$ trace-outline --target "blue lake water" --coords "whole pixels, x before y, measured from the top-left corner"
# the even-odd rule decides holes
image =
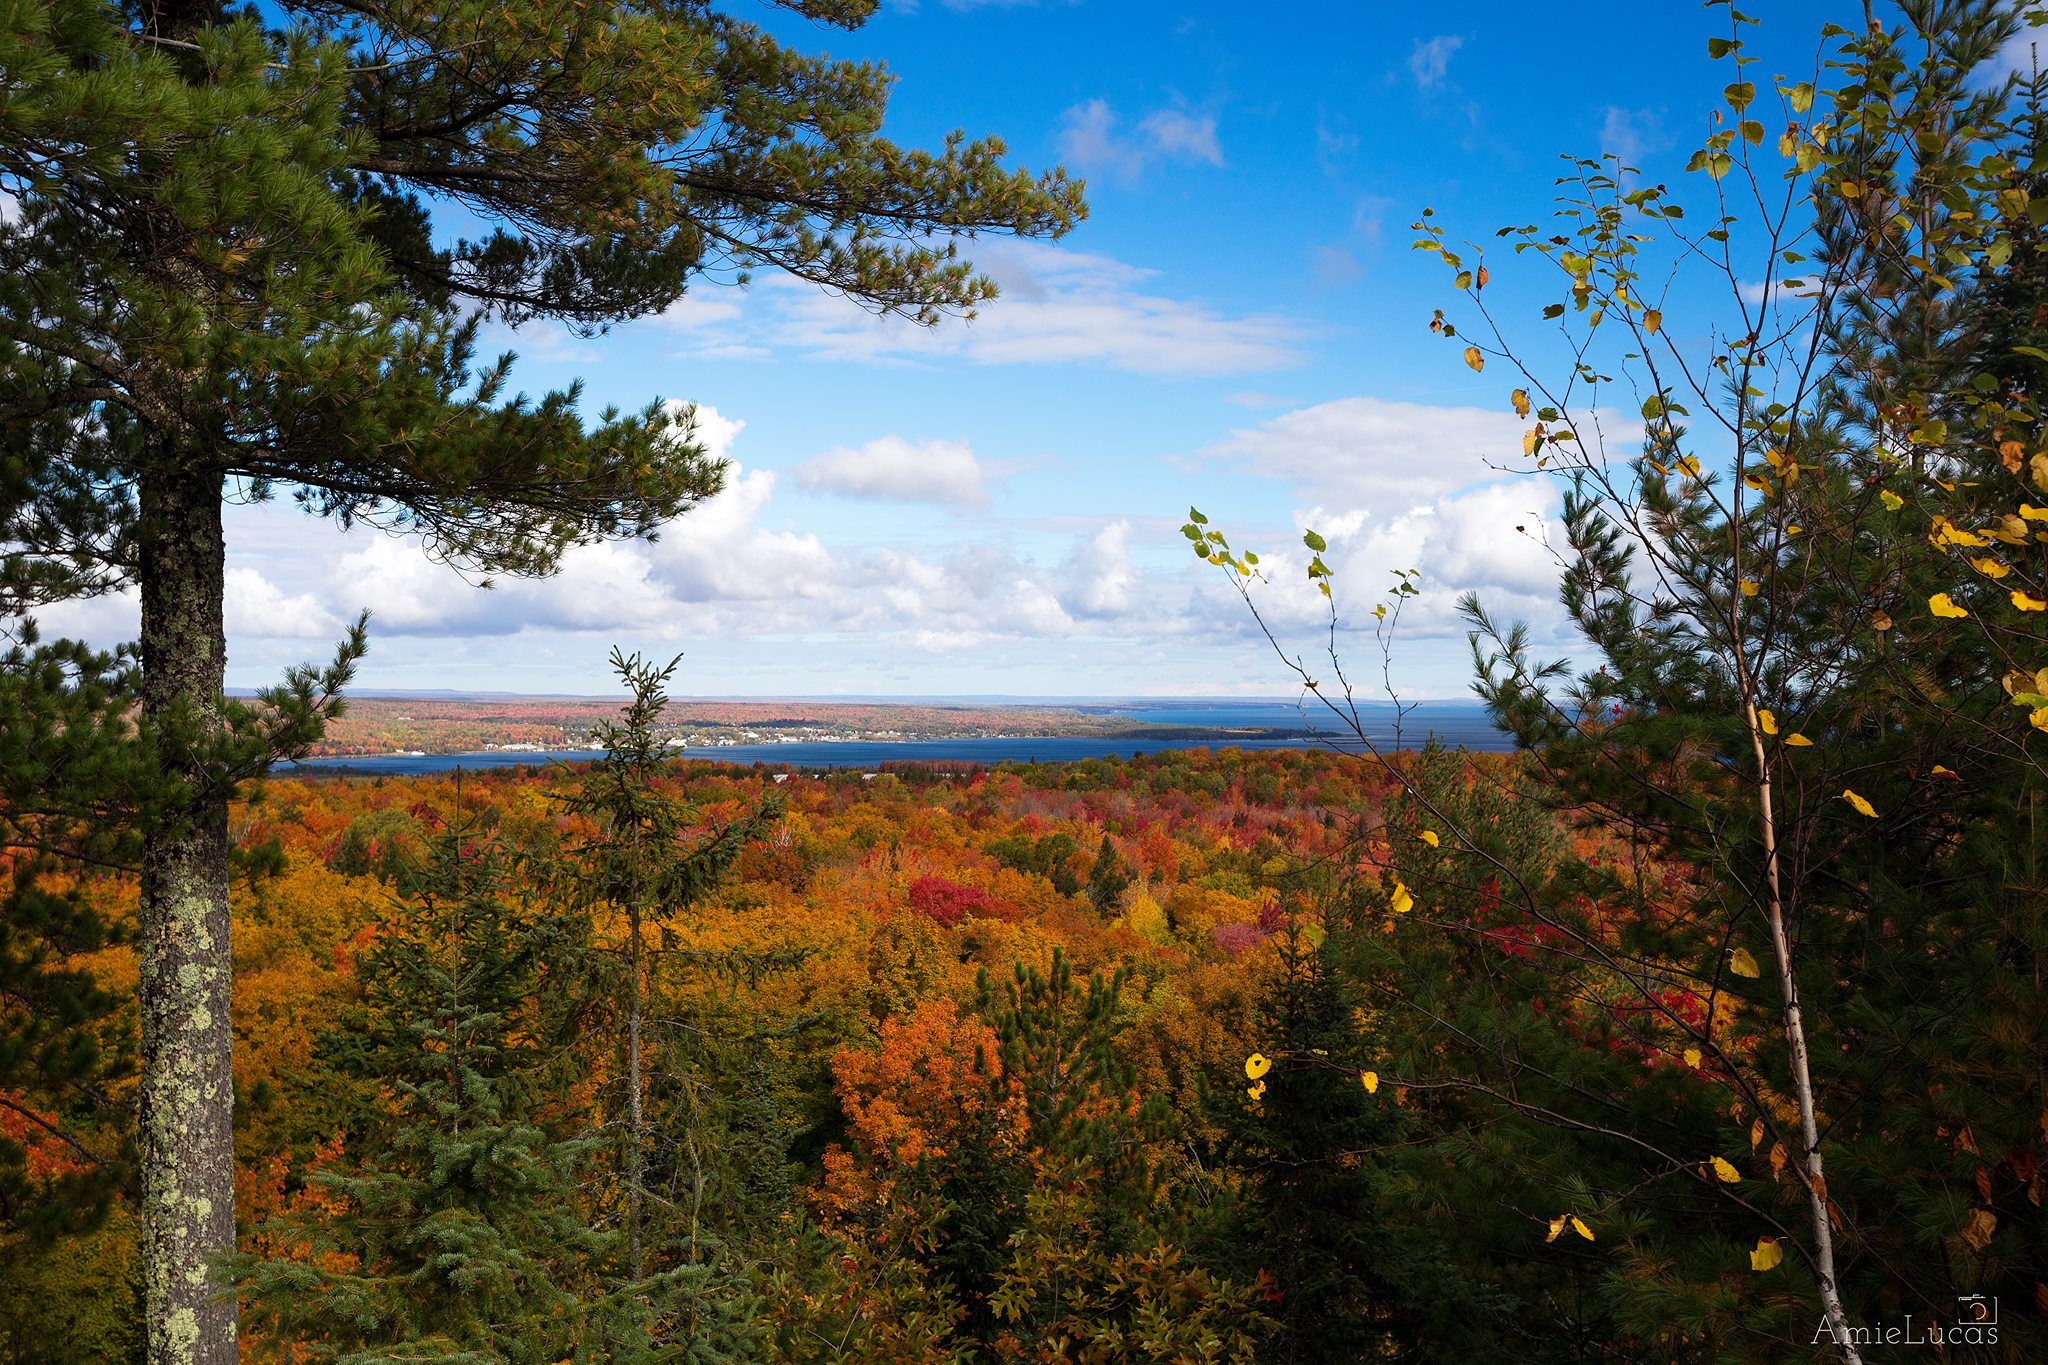
[[[1171,749],[1209,747],[1358,747],[1328,732],[1336,727],[1330,716],[1299,710],[1291,703],[1145,703],[1132,707],[1092,703],[1075,709],[1129,717],[1147,725],[1288,729],[1299,732],[1295,737],[1270,739],[1190,738],[970,738],[915,741],[798,742],[707,747],[677,751],[678,757],[724,763],[872,769],[889,762],[1044,763],[1152,754]],[[408,775],[592,760],[596,754],[584,749],[430,755],[399,754],[307,760],[298,767],[311,772],[339,768],[361,774]],[[1404,720],[1401,738],[1404,747],[1418,747],[1432,735],[1447,746],[1502,752],[1512,747],[1508,737],[1493,729],[1483,711],[1475,706],[1435,703],[1411,711]],[[1360,709],[1365,733],[1379,746],[1394,743],[1391,708]]]

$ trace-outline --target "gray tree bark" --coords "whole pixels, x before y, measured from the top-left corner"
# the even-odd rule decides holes
[[[185,780],[186,794],[149,833],[142,868],[139,922],[141,1045],[140,1123],[145,1323],[148,1365],[236,1365],[236,1307],[210,1281],[211,1261],[235,1245],[230,1008],[231,975],[226,801],[204,772],[211,740],[221,732],[225,662],[222,479],[217,470],[177,467],[148,473],[141,482],[142,720],[156,737],[165,767]]]

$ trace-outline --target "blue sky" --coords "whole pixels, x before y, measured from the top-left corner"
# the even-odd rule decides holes
[[[887,130],[901,142],[933,144],[952,128],[1002,135],[1023,165],[1063,164],[1088,181],[1091,217],[1059,244],[984,242],[971,252],[1005,287],[979,320],[920,333],[780,279],[698,287],[678,308],[587,342],[542,325],[486,338],[522,356],[514,377],[531,392],[583,378],[591,408],[669,398],[701,404],[704,438],[736,462],[730,491],[668,529],[659,544],[580,551],[558,580],[480,590],[401,539],[338,532],[283,505],[231,511],[231,685],[268,682],[285,662],[319,655],[358,605],[376,612],[363,686],[605,692],[610,647],[687,653],[678,691],[694,694],[1286,694],[1289,681],[1213,573],[1195,564],[1177,530],[1192,503],[1250,547],[1297,545],[1302,524],[1330,532],[1351,605],[1367,611],[1393,567],[1420,567],[1425,587],[1395,654],[1395,677],[1410,696],[1463,695],[1468,658],[1449,602],[1467,587],[1555,635],[1554,569],[1537,539],[1552,490],[1496,471],[1520,455],[1505,374],[1474,375],[1427,327],[1431,308],[1455,302],[1440,265],[1410,250],[1410,222],[1428,205],[1461,237],[1547,214],[1560,153],[1612,151],[1674,182],[1729,74],[1705,55],[1726,19],[1689,3],[1278,5],[889,1],[860,33],[776,26],[814,50],[885,59],[900,78]],[[1811,76],[1819,25],[1858,6],[1752,2],[1767,70]],[[49,614],[45,629],[120,638],[133,608],[117,600]],[[1272,603],[1280,626],[1307,647],[1315,620],[1290,559]],[[1541,300],[1534,281],[1499,267],[1501,298]]]

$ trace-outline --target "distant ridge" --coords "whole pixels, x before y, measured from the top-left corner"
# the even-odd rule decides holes
[[[1190,708],[1235,705],[1315,706],[1312,700],[1294,697],[1093,695],[1089,696],[1038,696],[1009,694],[782,694],[748,695],[710,694],[674,694],[671,702],[763,703],[797,702],[857,705],[1005,705],[1099,710],[1110,707],[1140,705],[1152,709]],[[612,703],[623,701],[623,694],[584,694],[560,692],[522,692],[436,688],[349,688],[347,696],[383,700],[434,700],[468,702],[511,702],[556,701]],[[1476,697],[1403,699],[1406,705],[1473,707],[1483,705]],[[1391,701],[1361,700],[1355,704],[1361,709],[1391,709]],[[254,697],[259,689],[230,687],[225,691],[231,696]]]

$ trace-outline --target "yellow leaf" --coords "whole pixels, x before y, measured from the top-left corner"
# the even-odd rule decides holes
[[[1517,416],[1526,418],[1531,410],[1531,403],[1528,393],[1525,389],[1517,388],[1511,392],[1511,402]]]
[[[1714,1177],[1724,1183],[1739,1183],[1742,1177],[1735,1166],[1722,1157],[1715,1155],[1710,1158],[1709,1166]]]
[[[2009,567],[1991,556],[1971,558],[1970,562],[1974,568],[1992,578],[1997,579],[2005,577],[2010,571]]]
[[[1785,737],[1784,742],[1788,747],[1811,747],[1813,742],[1801,733],[1795,732]]]
[[[1766,736],[1774,736],[1778,734],[1778,725],[1772,712],[1768,710],[1759,710],[1757,714],[1760,729]]]
[[[1699,1048],[1686,1048],[1683,1054],[1683,1059],[1686,1065],[1690,1068],[1696,1069],[1700,1067],[1703,1059],[1703,1055]]]
[[[1561,1215],[1550,1220],[1547,1234],[1545,1239],[1546,1243],[1554,1242],[1563,1230],[1566,1223],[1566,1216]]]
[[[2048,521],[2048,508],[2037,508],[2023,502],[2018,509],[2021,519],[2029,521]]]
[[[1877,818],[1877,812],[1869,801],[1851,789],[1845,789],[1842,794],[1844,799],[1859,813],[1869,818]]]
[[[1897,494],[1889,490],[1883,490],[1880,495],[1882,503],[1888,510],[1897,511],[1904,505],[1904,499]]]
[[[1797,524],[1788,524],[1785,529],[1788,536],[1797,535],[1802,533],[1803,527]]]
[[[1740,582],[1740,591],[1744,597],[1756,597],[1760,590],[1760,584],[1755,580],[1745,579]]]
[[[2048,610],[2048,600],[2031,596],[2020,590],[2013,590],[2010,595],[2013,606],[2020,611],[2033,612]]]
[[[1689,477],[1697,478],[1700,472],[1700,465],[1696,458],[1687,456],[1675,462],[1675,468]]]
[[[1261,1099],[1268,1088],[1265,1081],[1259,1080],[1246,1088],[1247,1096],[1256,1101]]]
[[[2048,705],[2034,710],[2030,714],[2030,722],[2035,728],[2048,731]]]
[[[1765,1133],[1764,1120],[1760,1116],[1753,1123],[1750,1133],[1750,1142],[1753,1151],[1759,1145]]]
[[[1412,910],[1414,904],[1412,896],[1404,885],[1397,880],[1390,898],[1390,909],[1397,914],[1406,913]]]
[[[1933,518],[1929,541],[1938,548],[1951,545],[1981,547],[1987,543],[1984,537],[1958,528],[1946,516],[1937,515]]]
[[[1534,455],[1540,444],[1542,437],[1540,426],[1524,433],[1523,440],[1524,456]]]
[[[1661,328],[1661,310],[1651,309],[1645,312],[1643,319],[1643,324],[1646,334],[1655,335]]]
[[[1973,1209],[1962,1235],[1964,1242],[1974,1251],[1982,1252],[1989,1244],[1997,1228],[1997,1216],[1988,1209]]]
[[[1935,764],[1930,772],[1932,776],[1940,777],[1942,776],[1955,777],[1955,771],[1942,764]]]
[[[1737,947],[1731,951],[1729,963],[1730,970],[1739,976],[1754,979],[1759,977],[1760,971],[1756,960],[1746,948]]]
[[[1774,449],[1765,451],[1765,459],[1773,470],[1782,474],[1786,466],[1785,458],[1782,451]]]
[[[1272,1061],[1261,1053],[1255,1052],[1245,1060],[1244,1069],[1247,1078],[1255,1081],[1266,1075],[1271,1070]]]
[[[1776,1239],[1767,1237],[1759,1239],[1755,1248],[1750,1254],[1750,1263],[1754,1271],[1763,1272],[1774,1268],[1783,1261],[1783,1252]]]
[[[1369,1094],[1376,1094],[1379,1084],[1379,1077],[1376,1071],[1365,1071],[1360,1073],[1360,1079],[1363,1086]]]
[[[1476,346],[1468,346],[1463,353],[1463,357],[1467,365],[1475,371],[1483,370],[1485,362],[1483,355]]]
[[[1573,1231],[1586,1240],[1594,1241],[1594,1234],[1587,1224],[1577,1217],[1572,1215],[1568,1221]]]
[[[1969,616],[1968,610],[1954,603],[1948,593],[1938,593],[1931,597],[1928,604],[1931,613],[1937,617],[1953,619],[1959,619]]]
[[[1882,610],[1872,612],[1871,624],[1874,629],[1881,632],[1891,630],[1894,623],[1889,614]]]
[[[1440,847],[1440,838],[1434,830],[1424,829],[1419,832],[1419,837],[1432,848]]]
[[[1774,1143],[1774,1147],[1769,1155],[1769,1162],[1772,1168],[1774,1178],[1778,1177],[1782,1172],[1788,1160],[1788,1155],[1782,1143]]]

